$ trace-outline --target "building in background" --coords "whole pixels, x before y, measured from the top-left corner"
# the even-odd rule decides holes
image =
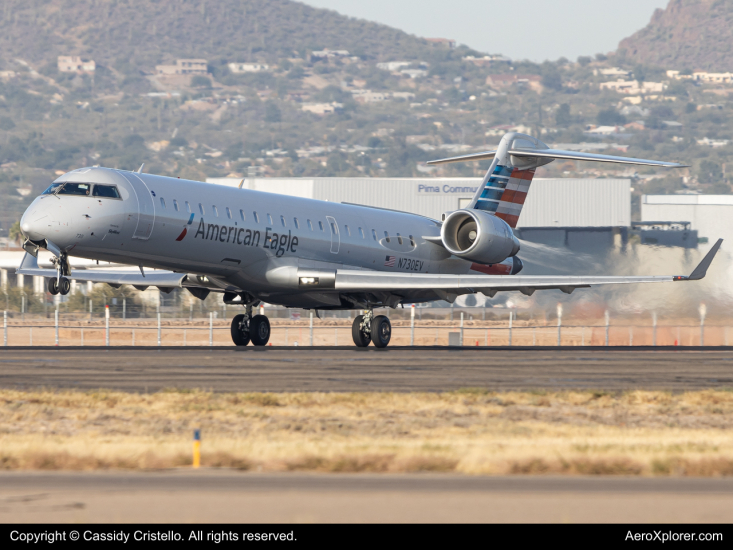
[[[156,66],[156,73],[159,75],[195,75],[206,76],[208,73],[207,60],[203,59],[177,59],[175,65],[160,65]]]
[[[543,179],[533,180],[518,223],[517,234],[523,240],[590,253],[603,253],[612,248],[626,245],[631,219],[630,194],[630,179]],[[409,212],[439,220],[443,213],[463,208],[469,204],[481,182],[479,178],[246,178],[242,187],[250,189],[328,201],[350,203]],[[206,182],[237,187],[241,178],[208,178]]]
[[[57,67],[60,72],[68,72],[91,73],[95,72],[96,68],[95,60],[84,60],[78,56],[57,56]]]
[[[702,243],[713,242],[719,238],[724,238],[723,249],[729,247],[733,237],[733,195],[643,195],[641,202],[641,222],[652,222],[658,220],[673,220],[683,222],[689,222],[691,230],[697,231],[698,241]]]

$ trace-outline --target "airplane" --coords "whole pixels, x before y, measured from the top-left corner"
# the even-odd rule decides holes
[[[428,164],[492,160],[481,185],[467,207],[444,214],[440,220],[394,210],[281,195],[142,173],[101,167],[83,167],[60,176],[25,210],[20,223],[26,254],[17,273],[47,277],[50,294],[68,294],[71,280],[133,286],[140,290],[153,286],[165,292],[182,287],[203,301],[211,292],[221,293],[225,304],[240,304],[245,310],[231,322],[231,337],[236,346],[266,346],[272,333],[266,315],[253,315],[253,309],[263,302],[294,308],[322,310],[363,310],[353,321],[352,336],[356,347],[389,345],[392,331],[388,316],[374,314],[374,308],[442,300],[452,302],[460,295],[480,292],[492,298],[499,291],[518,291],[530,296],[537,290],[558,289],[566,293],[596,285],[693,281],[703,278],[722,242],[720,238],[689,276],[523,276],[519,241],[513,234],[536,169],[557,159],[609,162],[675,168],[682,164],[552,149],[534,137],[519,133],[507,133],[496,150],[433,161]],[[140,271],[71,270],[72,256],[137,267]],[[55,269],[39,269],[36,256],[41,248],[52,252]]]

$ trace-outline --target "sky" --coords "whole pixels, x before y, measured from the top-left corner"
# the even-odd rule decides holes
[[[579,56],[614,51],[621,40],[647,25],[656,8],[664,8],[670,0],[410,0],[299,0],[314,7],[331,9],[343,14],[389,25],[419,36],[449,38],[482,52],[505,55],[513,59],[527,59],[538,62],[565,57],[573,61]]]

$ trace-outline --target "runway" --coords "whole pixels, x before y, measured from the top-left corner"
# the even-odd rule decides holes
[[[733,521],[733,479],[589,477],[479,477],[452,475],[254,474],[224,470],[174,471],[136,473],[116,472],[84,473],[0,473],[0,523],[34,522],[245,522],[249,523],[282,522],[606,522],[612,523],[639,522],[711,522],[728,523]]]
[[[166,388],[195,388],[216,391],[258,392],[331,391],[423,391],[430,392],[472,388],[493,390],[568,389],[596,389],[613,391],[635,389],[683,391],[710,388],[733,387],[733,348],[648,347],[622,348],[591,347],[469,348],[408,347],[383,349],[342,347],[194,348],[134,348],[126,347],[36,348],[4,348],[0,354],[0,387],[19,389],[57,388],[94,389],[101,388],[134,392],[154,392]]]

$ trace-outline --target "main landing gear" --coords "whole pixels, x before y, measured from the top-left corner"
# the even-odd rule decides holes
[[[352,325],[352,337],[354,342],[357,347],[367,347],[371,341],[376,347],[381,348],[387,347],[391,338],[391,324],[388,317],[381,315],[375,317],[372,310],[368,310],[362,315],[360,315],[355,318]]]
[[[231,326],[231,334],[234,344],[238,346],[245,346],[251,343],[256,346],[265,346],[268,342],[271,334],[269,319],[264,315],[252,315],[253,306],[250,304],[246,306],[246,313],[235,316],[232,321]]]

